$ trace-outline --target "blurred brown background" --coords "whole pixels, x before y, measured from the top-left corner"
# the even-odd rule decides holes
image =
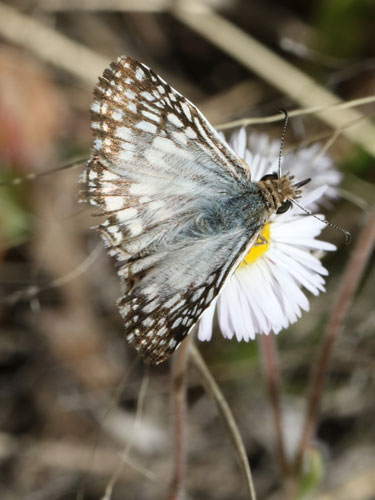
[[[170,364],[146,370],[123,339],[121,319],[115,305],[119,292],[119,281],[98,237],[89,227],[94,224],[87,207],[78,204],[78,177],[90,148],[89,107],[95,82],[109,62],[121,54],[132,55],[151,67],[198,106],[214,125],[238,118],[271,116],[281,107],[289,109],[330,104],[335,98],[347,101],[374,94],[373,21],[375,17],[374,3],[369,0],[326,0],[301,2],[294,0],[212,0],[204,3],[157,0],[14,0],[0,3],[0,289],[0,499],[101,499],[115,471],[119,474],[111,495],[112,499],[165,499],[173,463],[172,434],[173,418],[170,400]],[[334,136],[329,153],[344,176],[342,198],[327,214],[329,219],[353,233],[353,245],[346,247],[341,234],[327,228],[323,236],[337,245],[339,251],[326,256],[323,263],[329,270],[326,295],[311,299],[311,312],[277,338],[282,376],[284,426],[291,449],[299,428],[308,392],[309,375],[346,266],[374,197],[374,130],[374,103],[317,118],[311,114],[291,120],[285,147],[317,141],[326,143]],[[314,449],[315,465],[304,477],[299,498],[367,500],[375,498],[374,439],[374,287],[369,264],[333,350]],[[243,437],[259,499],[282,499],[283,478],[278,468],[273,424],[257,343],[227,342],[218,336],[200,348],[231,407]],[[189,370],[188,407],[187,498],[228,500],[248,498],[231,443],[215,408],[205,392],[195,369]],[[255,125],[251,128],[280,138],[281,122]],[[55,168],[56,172],[20,183],[16,180],[34,173],[45,174]],[[136,419],[137,400],[143,392],[142,418]],[[277,58],[275,63],[261,52],[265,47]],[[78,167],[60,169],[77,159]],[[304,77],[308,77],[314,91],[308,90]]]

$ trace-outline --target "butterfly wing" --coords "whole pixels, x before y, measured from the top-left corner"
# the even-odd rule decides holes
[[[123,295],[119,302],[120,311],[124,319],[127,339],[150,361],[157,363],[169,356],[187,334],[216,295],[259,229],[259,225],[242,225],[239,199],[252,188],[255,198],[260,197],[256,185],[251,183],[249,168],[226,144],[195,106],[168,85],[165,81],[144,65],[129,57],[122,57],[106,69],[95,90],[95,101],[91,107],[94,138],[94,149],[84,175],[87,198],[108,218],[99,228],[110,253],[119,260]]]

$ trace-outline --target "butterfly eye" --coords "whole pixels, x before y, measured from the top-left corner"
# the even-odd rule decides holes
[[[286,200],[278,209],[276,212],[278,214],[282,214],[286,212],[291,206],[292,205],[290,201],[291,200]]]
[[[266,175],[261,178],[261,181],[270,180],[277,180],[278,178],[278,174],[276,173],[271,173]]]

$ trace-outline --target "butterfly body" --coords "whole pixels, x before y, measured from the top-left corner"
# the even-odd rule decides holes
[[[272,177],[252,183],[249,166],[234,153],[193,104],[172,88],[149,68],[129,57],[121,57],[105,71],[95,90],[95,100],[91,108],[94,147],[84,175],[85,197],[108,219],[98,227],[110,254],[118,260],[123,295],[118,303],[124,322],[127,340],[150,362],[158,363],[166,359],[177,347],[197,322],[257,240],[262,229],[273,213],[299,194],[290,177]]]

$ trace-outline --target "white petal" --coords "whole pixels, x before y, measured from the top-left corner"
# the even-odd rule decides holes
[[[200,320],[198,332],[198,339],[202,341],[207,341],[211,340],[212,335],[213,319],[215,311],[217,299],[214,299],[207,310],[203,314]]]
[[[293,205],[293,209],[282,215],[272,215],[270,227],[270,244],[265,253],[253,263],[240,266],[226,285],[216,303],[219,325],[224,337],[231,339],[235,335],[238,340],[254,339],[256,334],[263,333],[278,332],[298,320],[304,310],[309,310],[309,302],[302,288],[316,295],[324,290],[324,277],[328,272],[311,252],[315,250],[333,251],[336,247],[330,243],[316,239],[325,227],[324,221],[301,213],[301,208]],[[331,160],[325,155],[320,154],[320,147],[312,146],[293,153],[285,155],[283,167],[295,175],[298,180],[312,176],[315,167],[319,175],[319,182],[311,182],[308,189],[303,189],[303,197],[298,201],[302,206],[311,209],[330,191],[330,187],[340,181],[341,175],[334,171]],[[256,181],[268,173],[278,170],[279,141],[272,141],[264,134],[251,134],[246,148],[246,136],[243,128],[231,137],[232,147],[246,160],[250,167],[252,180]],[[203,316],[204,324],[200,326],[199,339],[210,339],[214,312],[209,313]],[[334,188],[328,196],[335,196]],[[322,215],[316,217],[324,219]]]

